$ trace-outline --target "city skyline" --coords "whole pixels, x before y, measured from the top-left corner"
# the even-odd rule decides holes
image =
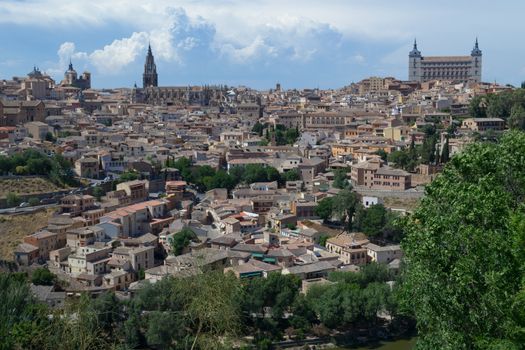
[[[9,79],[13,76],[24,76],[35,65],[59,82],[71,60],[79,73],[85,70],[92,72],[92,87],[131,87],[136,82],[139,86],[149,42],[155,56],[160,86],[213,84],[246,85],[260,89],[272,88],[279,81],[284,88],[316,87],[337,88],[373,75],[407,79],[407,56],[415,36],[423,55],[468,55],[477,36],[484,54],[483,81],[519,84],[525,74],[522,49],[511,40],[499,40],[509,32],[519,32],[518,7],[525,5],[515,4],[511,12],[502,5],[491,5],[491,10],[480,1],[474,9],[465,1],[420,5],[406,0],[394,5],[380,0],[373,5],[354,2],[330,1],[321,9],[313,3],[292,1],[282,4],[271,0],[253,4],[236,1],[198,1],[150,1],[130,4],[124,1],[79,1],[72,4],[57,0],[30,1],[6,1],[0,4],[0,35],[8,49],[0,51],[0,79]],[[443,26],[443,18],[453,25]]]

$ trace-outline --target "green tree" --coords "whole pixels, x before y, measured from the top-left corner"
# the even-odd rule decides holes
[[[523,331],[525,323],[524,303],[525,219],[523,200],[525,193],[525,162],[521,159],[525,151],[525,133],[507,132],[498,143],[476,143],[451,159],[440,176],[426,188],[426,194],[419,207],[406,223],[406,236],[402,244],[405,255],[406,268],[401,296],[402,307],[416,316],[419,333],[418,349],[519,349],[524,342]]]
[[[20,198],[17,194],[13,192],[9,192],[6,196],[6,203],[8,207],[13,207],[17,206],[21,203],[21,199]]]
[[[326,245],[327,239],[328,241],[329,236],[325,234],[321,234],[319,237],[318,242],[319,245],[325,247]]]
[[[373,153],[375,154],[379,156],[380,156],[380,157],[383,161],[387,161],[388,155],[383,149],[380,149]]]
[[[48,311],[43,307],[39,307],[31,292],[25,275],[20,273],[9,273],[1,272],[0,277],[0,336],[1,342],[0,347],[3,349],[33,349],[40,348],[47,332],[49,332],[49,321],[47,317]]]
[[[281,177],[277,169],[273,167],[267,167],[265,168],[266,174],[266,181],[271,182],[276,181],[281,182]]]
[[[347,174],[347,170],[345,169],[338,169],[334,171],[334,176],[333,187],[341,189],[343,189],[350,185],[349,184]]]
[[[264,128],[264,125],[257,121],[252,128],[252,132],[256,133],[260,136],[262,136]]]
[[[36,197],[31,197],[30,199],[29,197],[28,204],[31,206],[36,206],[40,204],[40,200]]]
[[[301,177],[300,172],[298,168],[294,168],[285,172],[282,174],[282,178],[284,182],[291,181],[297,181],[301,179]]]
[[[188,228],[183,228],[182,230],[174,234],[171,239],[171,244],[172,250],[174,255],[181,255],[186,247],[188,247],[191,241],[198,239],[196,235],[192,230]]]
[[[265,166],[257,164],[249,164],[244,167],[244,171],[242,175],[242,181],[247,184],[249,184],[257,182],[264,182],[268,180],[267,176],[268,172]]]
[[[126,171],[120,174],[119,178],[118,178],[117,182],[120,183],[124,182],[137,180],[139,177],[139,173],[133,170],[131,171]]]
[[[172,313],[165,311],[157,311],[156,310],[148,314],[147,323],[146,339],[148,344],[149,345],[159,349],[167,349],[171,348],[176,339],[182,336],[183,337],[186,335],[183,329],[184,327],[184,323],[181,317],[174,316]]]
[[[95,186],[93,189],[93,196],[98,200],[96,201],[101,201],[102,196],[106,194],[105,193],[104,189],[100,186]]]
[[[47,132],[45,136],[45,140],[51,142],[56,142],[56,138],[54,136],[51,132]]]
[[[388,216],[386,208],[381,204],[376,204],[378,205],[373,205],[368,208],[365,208],[361,205],[356,212],[355,219],[355,228],[360,231],[370,236],[378,236],[382,234],[383,229],[387,223]]]
[[[36,285],[53,285],[57,277],[46,268],[38,268],[33,271],[31,278],[32,283]]]
[[[469,107],[469,114],[474,118],[483,118],[487,117],[488,96],[484,96],[478,95],[473,98],[470,102]]]
[[[347,188],[342,190],[334,197],[333,206],[335,216],[342,222],[345,228],[349,233],[353,227],[353,221],[355,212],[358,207],[359,203],[356,193],[351,190],[351,188]]]
[[[318,202],[316,207],[314,210],[315,214],[325,221],[327,221],[332,217],[334,210],[334,197],[325,197]]]
[[[508,126],[512,129],[525,130],[525,109],[522,105],[518,104],[516,104],[512,107],[511,111],[510,116],[508,120]]]
[[[285,133],[286,144],[292,145],[296,142],[300,135],[298,128],[289,128],[291,129],[287,129]]]

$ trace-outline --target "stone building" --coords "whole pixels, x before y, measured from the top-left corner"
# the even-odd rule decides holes
[[[219,105],[225,98],[227,91],[227,87],[223,86],[168,86],[158,87],[158,76],[153,54],[149,45],[143,75],[143,88],[134,87],[132,93],[132,103],[144,103],[153,105],[164,106],[180,105],[189,104],[206,106],[211,105]]]
[[[73,67],[71,60],[68,69],[64,75],[64,79],[61,83],[61,86],[68,87],[73,87],[82,90],[91,89],[91,74],[86,71],[80,76],[78,76],[76,71]]]
[[[482,52],[479,48],[477,38],[475,44],[470,56],[423,56],[417,47],[417,42],[414,41],[413,49],[409,54],[408,79],[411,81],[423,82],[431,80],[445,80],[458,81],[467,83],[472,82],[481,82],[482,76]]]

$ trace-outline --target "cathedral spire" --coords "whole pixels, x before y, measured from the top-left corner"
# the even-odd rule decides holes
[[[158,86],[158,82],[157,84],[158,79],[154,57],[152,53],[151,46],[152,45],[148,44],[148,50],[146,58],[144,67],[143,80],[143,88],[154,86],[154,87]]]
[[[417,43],[416,38],[414,38],[414,42],[413,47],[414,50],[417,50]]]

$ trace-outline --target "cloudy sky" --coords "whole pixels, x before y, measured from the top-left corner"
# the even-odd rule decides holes
[[[415,36],[423,55],[458,55],[469,54],[477,35],[483,54],[483,80],[517,84],[525,79],[525,46],[521,44],[525,29],[522,24],[525,2],[514,0],[491,1],[487,0],[396,1],[386,0],[180,0],[0,0],[0,79],[26,75],[36,65],[56,79],[61,80],[70,58],[78,72],[85,70],[91,71],[94,87],[131,87],[136,81],[139,86],[147,47],[150,41],[156,60],[160,85],[217,84],[246,85],[262,89],[272,87],[279,81],[284,88],[303,87],[337,88],[371,75],[407,78],[407,56]]]

